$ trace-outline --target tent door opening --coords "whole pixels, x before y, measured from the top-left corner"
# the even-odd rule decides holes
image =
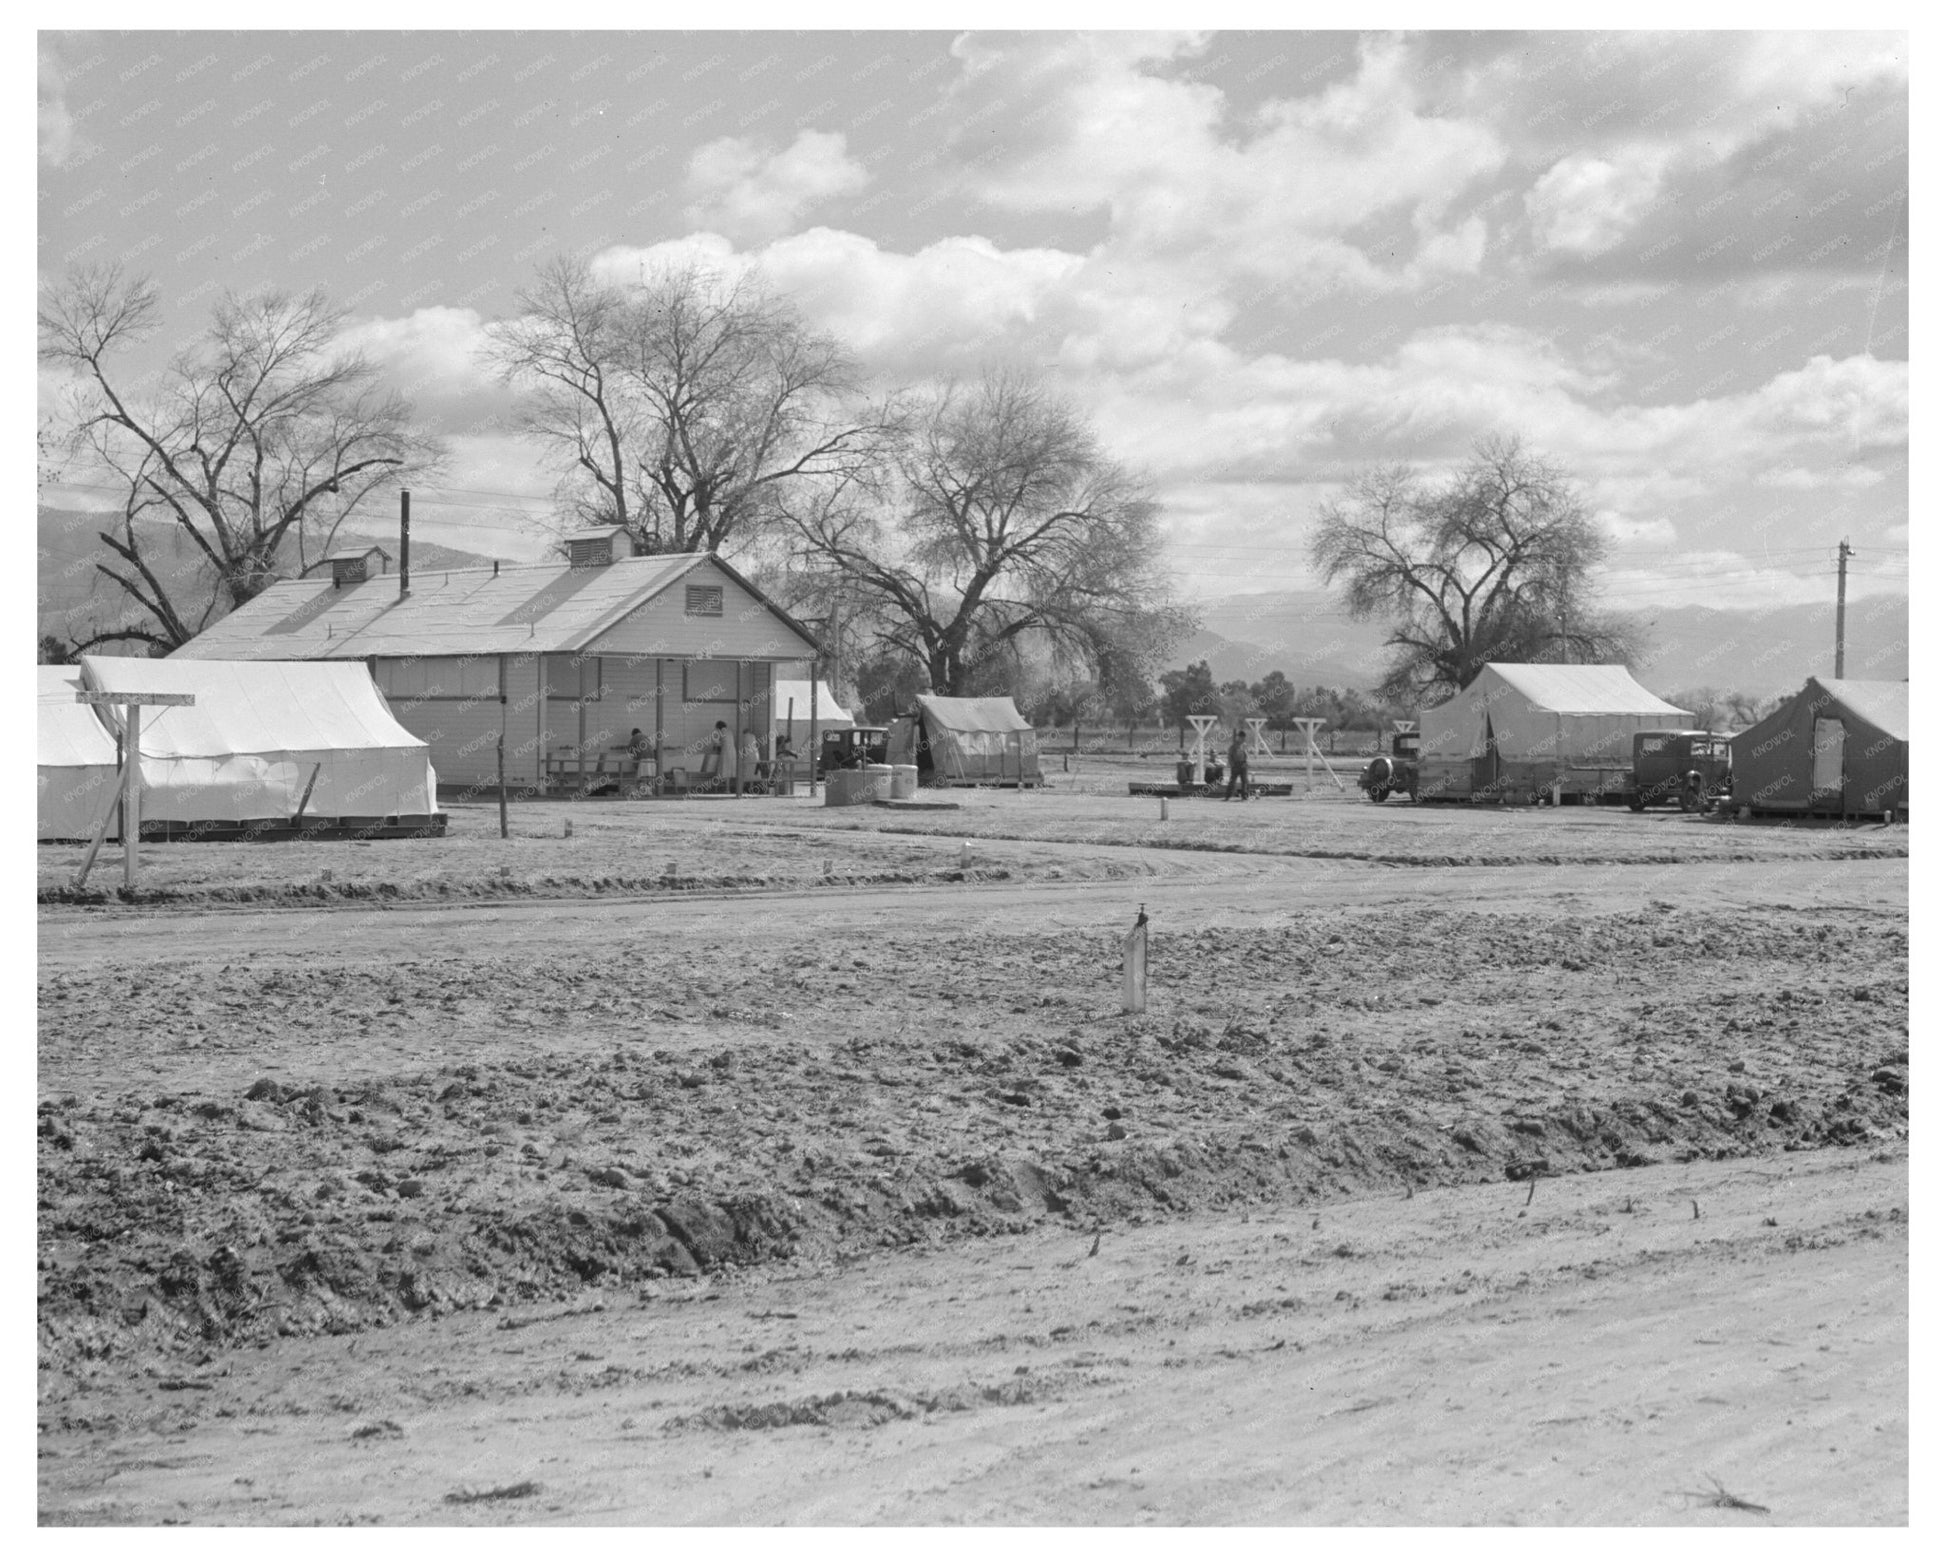
[[[1472,759],[1470,788],[1474,799],[1490,800],[1497,797],[1500,776],[1497,743],[1490,715],[1486,720],[1485,750],[1482,754]]]
[[[1812,804],[1834,804],[1840,801],[1843,792],[1845,726],[1840,719],[1818,718],[1814,721],[1812,753]]]

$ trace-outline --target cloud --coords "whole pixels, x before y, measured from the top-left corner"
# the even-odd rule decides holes
[[[486,343],[484,320],[476,309],[439,306],[419,309],[404,317],[379,317],[358,321],[341,332],[336,343],[342,350],[362,352],[385,372],[389,383],[412,401],[419,418],[450,433],[462,428],[507,422],[515,406],[515,395],[498,381],[480,354]]]
[[[1206,83],[1158,76],[1150,67],[1194,54],[1204,46],[1196,37],[1093,35],[961,39],[955,46],[965,71],[953,90],[951,148],[971,192],[995,206],[1023,211],[1106,210],[1110,229],[1098,258],[1173,264],[1210,285],[1274,283],[1303,292],[1411,290],[1450,274],[1476,271],[1486,246],[1487,227],[1476,215],[1451,211],[1472,183],[1500,168],[1505,148],[1483,122],[1423,114],[1403,48],[1388,39],[1361,40],[1355,74],[1310,96],[1271,100],[1237,122],[1222,91]]]
[[[702,145],[690,158],[684,188],[689,199],[684,218],[697,227],[750,239],[771,238],[790,230],[802,213],[824,200],[859,193],[871,183],[870,170],[847,155],[845,135],[804,130],[782,151],[751,137],[725,137]]]
[[[1820,148],[1849,139],[1895,147],[1903,134],[1909,51],[1900,35],[1855,33],[1553,34],[1525,49],[1507,49],[1462,72],[1461,100],[1507,132],[1518,154],[1553,147],[1525,198],[1535,247],[1579,259],[1611,251],[1638,232],[1645,246],[1676,230],[1692,241],[1707,221],[1728,240],[1701,259],[1795,265],[1820,245],[1800,222],[1807,207],[1818,217],[1861,192],[1857,165],[1878,169],[1868,152],[1819,159],[1797,156],[1793,133],[1816,127]],[[1672,262],[1695,265],[1698,243],[1687,241]]]
[[[1613,158],[1577,154],[1558,161],[1529,190],[1524,200],[1539,246],[1584,255],[1602,252],[1618,243],[1654,204],[1674,151],[1668,146],[1638,145],[1621,149]]]
[[[78,131],[67,104],[65,75],[59,60],[51,49],[42,46],[38,51],[37,68],[38,144],[40,160],[54,167],[63,167],[75,149]]]
[[[1181,353],[1226,327],[1233,311],[1204,287],[1185,288],[1184,278],[1167,268],[1108,264],[1095,257],[1049,248],[1002,248],[984,237],[957,235],[903,254],[854,233],[814,228],[750,250],[738,250],[714,234],[640,248],[613,247],[594,258],[598,273],[621,280],[660,266],[696,260],[733,276],[758,268],[818,326],[842,337],[871,371],[904,380],[974,371],[984,361],[1019,357],[1105,371]]]

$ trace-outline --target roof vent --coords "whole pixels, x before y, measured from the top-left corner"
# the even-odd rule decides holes
[[[628,530],[621,526],[605,526],[571,533],[566,538],[570,564],[574,567],[601,567],[631,553]]]
[[[322,561],[330,566],[334,587],[362,583],[384,570],[389,554],[376,545],[364,549],[330,554]]]

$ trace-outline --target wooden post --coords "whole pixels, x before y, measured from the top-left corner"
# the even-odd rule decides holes
[[[1142,904],[1135,923],[1123,939],[1123,1009],[1125,1013],[1140,1013],[1146,1011],[1148,924],[1145,908]]]
[[[655,662],[655,730],[652,742],[652,792],[658,796],[662,795],[662,773],[660,754],[665,741],[664,684],[664,659],[658,655]]]
[[[810,721],[808,754],[810,762],[807,792],[811,798],[815,799],[820,772],[821,758],[817,695],[818,687],[818,660],[815,653],[811,660],[809,710]]]
[[[127,764],[123,763],[119,769],[115,786],[101,820],[85,853],[73,884],[76,891],[82,890],[110,827],[123,812],[128,770]]]
[[[784,763],[784,773],[782,779],[784,788],[782,792],[794,798],[795,749],[794,722],[794,708],[795,700],[793,696],[787,699],[787,722],[786,745],[793,755]],[[777,763],[773,747],[773,764]],[[775,683],[773,679],[773,698]]]
[[[1194,748],[1190,755],[1192,770],[1191,783],[1199,788],[1207,783],[1208,737],[1210,731],[1219,721],[1217,715],[1188,715],[1189,723],[1196,733]]]
[[[294,824],[300,825],[318,776],[321,771],[322,763],[316,763],[301,795],[293,820]]]
[[[500,837],[504,840],[508,838],[508,814],[506,780],[504,761],[504,732],[496,740],[496,766]]]
[[[577,784],[581,798],[588,798],[588,787],[586,766],[587,748],[587,723],[585,685],[585,661],[576,656],[577,675],[576,698],[577,718]]]
[[[137,873],[141,794],[140,757],[140,704],[130,704],[126,712],[127,742],[129,757],[125,764],[128,775],[124,813],[125,823],[123,831],[124,853],[124,888],[132,890],[136,883]]]
[[[124,847],[124,889],[135,886],[140,822],[140,710],[141,706],[193,706],[195,695],[186,693],[116,693],[83,690],[75,693],[75,702],[90,705],[118,705],[125,709],[118,801],[112,801],[77,873],[75,884],[77,891],[85,882],[118,804],[122,810]]]
[[[737,717],[733,734],[735,749],[735,774],[732,793],[739,798],[744,794],[744,761],[742,736],[744,732],[747,713],[744,682],[745,662],[737,661],[735,671],[735,685]]]

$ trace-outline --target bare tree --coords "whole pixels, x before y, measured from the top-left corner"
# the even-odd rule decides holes
[[[564,468],[561,505],[574,521],[624,524],[650,552],[720,550],[773,526],[783,494],[804,482],[853,475],[879,454],[886,416],[861,408],[861,381],[855,365],[836,339],[810,329],[792,306],[753,278],[726,279],[698,266],[662,269],[626,285],[599,281],[584,265],[564,257],[542,267],[534,284],[516,295],[522,312],[489,326],[490,359],[507,383],[528,390],[522,425]]]
[[[78,647],[119,639],[172,649],[282,576],[288,551],[325,550],[339,525],[377,490],[436,467],[441,450],[413,428],[410,404],[379,383],[379,370],[361,355],[332,349],[346,315],[320,293],[222,297],[202,335],[172,359],[153,391],[138,398],[118,355],[154,334],[162,322],[161,294],[152,283],[109,266],[82,269],[44,290],[38,315],[40,359],[75,373],[67,431],[125,493],[119,522],[99,537],[114,559],[96,565],[149,620],[96,634]],[[188,577],[155,554],[155,537],[167,531],[188,539],[203,565]]]
[[[881,642],[921,663],[935,692],[958,696],[1007,679],[1010,657],[1033,639],[1074,665],[1126,679],[1133,664],[1147,675],[1194,621],[1174,595],[1161,563],[1157,507],[1141,479],[1105,455],[1081,413],[1032,376],[992,371],[975,384],[948,386],[913,418],[888,469],[876,478],[867,472],[792,509],[806,567],[823,569],[875,608]]]
[[[1476,444],[1470,461],[1441,484],[1422,484],[1401,467],[1371,469],[1321,508],[1310,557],[1327,582],[1338,586],[1354,618],[1387,617],[1395,624],[1387,642],[1397,651],[1379,690],[1386,696],[1417,696],[1461,690],[1490,662],[1630,662],[1639,656],[1641,628],[1623,618],[1600,613],[1593,607],[1590,574],[1605,556],[1606,544],[1566,476],[1547,461],[1527,452],[1517,438],[1487,437]]]

